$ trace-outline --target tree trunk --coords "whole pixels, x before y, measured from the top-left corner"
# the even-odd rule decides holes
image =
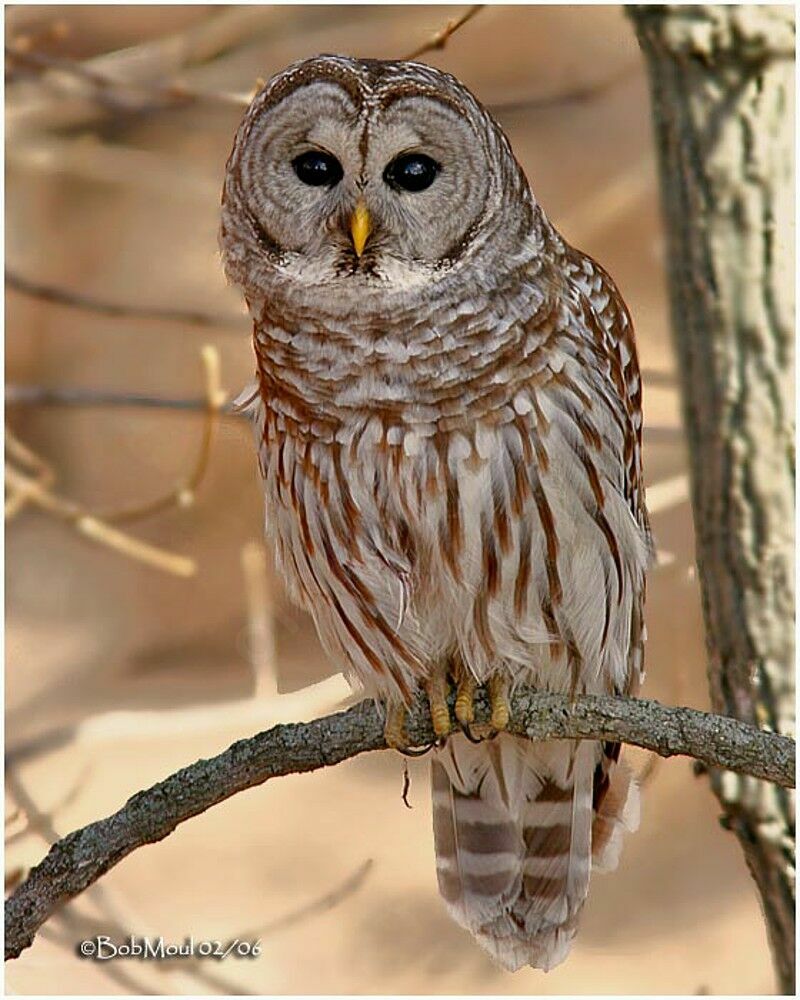
[[[715,711],[788,735],[794,731],[793,403],[793,176],[794,12],[791,7],[637,6],[628,9],[645,56],[650,78],[668,249],[672,317],[690,458],[697,557],[705,616],[711,696]],[[710,780],[723,809],[722,825],[736,833],[760,893],[781,992],[794,994],[794,801],[786,789],[716,770]]]

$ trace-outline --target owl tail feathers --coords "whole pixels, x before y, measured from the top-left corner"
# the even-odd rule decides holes
[[[497,962],[511,972],[528,965],[547,971],[566,959],[588,890],[592,856],[593,786],[599,746],[591,741],[534,743],[504,734],[493,741],[474,745],[461,735],[451,737],[432,763],[434,831],[440,891],[453,918],[472,933]],[[617,832],[609,826],[609,840]]]
[[[633,772],[623,760],[613,767],[613,778],[610,782],[606,794],[597,806],[592,831],[592,851],[593,871],[599,873],[611,872],[617,868],[622,849],[624,833],[636,831],[640,821],[640,791]],[[608,762],[605,755],[598,770]]]

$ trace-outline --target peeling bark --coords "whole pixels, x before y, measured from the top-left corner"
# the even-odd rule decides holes
[[[640,6],[629,8],[649,70],[668,249],[672,318],[689,446],[697,556],[706,625],[709,682],[714,710],[780,734],[794,733],[794,436],[793,115],[795,30],[792,6]],[[730,772],[713,769],[710,780],[724,812],[722,823],[737,835],[761,896],[781,992],[794,993],[795,827],[793,797],[783,789]]]

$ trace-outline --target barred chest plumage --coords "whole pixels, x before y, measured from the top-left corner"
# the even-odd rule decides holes
[[[551,690],[623,690],[631,669],[630,651],[640,640],[635,606],[648,556],[645,532],[632,513],[632,485],[620,458],[630,448],[621,398],[611,391],[614,357],[588,333],[586,311],[602,337],[590,299],[577,285],[565,296],[527,287],[498,318],[496,305],[478,300],[392,324],[392,335],[359,328],[356,316],[341,330],[329,317],[321,334],[319,322],[287,324],[285,308],[279,321],[262,305],[255,331],[259,381],[253,404],[265,487],[267,533],[293,596],[313,614],[324,647],[367,691],[392,699],[408,696],[443,658],[459,658],[480,680],[503,664],[518,678]],[[492,323],[488,334],[481,318],[491,307]]]

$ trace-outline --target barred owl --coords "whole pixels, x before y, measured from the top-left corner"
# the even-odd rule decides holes
[[[423,64],[320,56],[293,65],[270,80],[253,100],[238,130],[225,174],[220,241],[226,274],[244,292],[254,324],[257,379],[249,398],[266,501],[266,531],[291,594],[311,613],[324,648],[358,686],[385,702],[387,744],[404,747],[404,708],[419,689],[427,692],[438,743],[432,755],[434,837],[439,888],[450,912],[504,968],[550,968],[567,957],[592,870],[616,865],[622,832],[637,823],[637,794],[615,743],[587,741],[530,742],[507,733],[509,690],[522,682],[547,692],[631,694],[642,675],[644,577],[651,551],[641,472],[641,390],[631,320],[614,282],[600,266],[564,241],[539,206],[500,126],[457,79]],[[489,725],[474,725],[473,691],[485,682],[493,711]],[[456,687],[453,718],[446,697]]]

